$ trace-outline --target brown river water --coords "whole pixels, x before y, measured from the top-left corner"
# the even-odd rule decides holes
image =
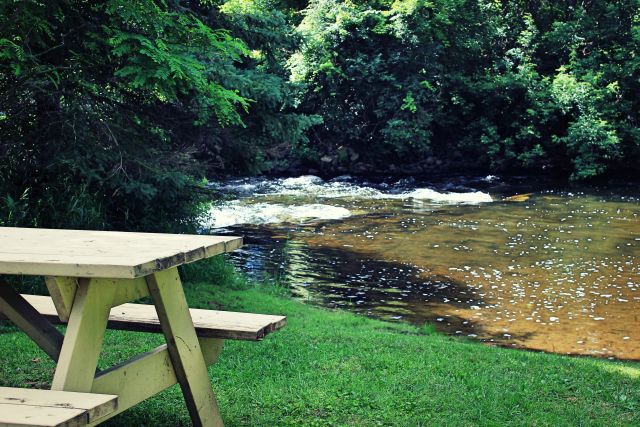
[[[506,184],[496,177],[458,179],[436,183],[418,183],[410,181],[368,183],[345,176],[328,182],[311,176],[291,179],[240,180],[218,184],[221,191],[235,194],[235,199],[214,206],[210,222],[214,233],[244,234],[246,246],[231,257],[234,263],[251,277],[261,280],[273,280],[290,287],[294,295],[311,303],[350,310],[389,321],[405,321],[420,325],[428,323],[443,333],[468,337],[492,344],[567,354],[640,360],[640,192],[634,184],[613,188],[565,189],[531,184],[526,177]]]

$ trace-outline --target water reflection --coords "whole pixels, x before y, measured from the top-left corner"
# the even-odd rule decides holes
[[[525,197],[512,198],[513,193],[492,191],[495,202],[478,204],[445,204],[426,199],[376,199],[358,196],[330,199],[330,205],[350,210],[351,215],[338,220],[239,226],[237,231],[249,237],[247,247],[233,259],[246,270],[258,277],[270,276],[290,285],[298,296],[326,306],[339,307],[391,320],[402,320],[420,324],[431,321],[440,330],[497,344],[564,353],[640,360],[640,288],[638,256],[640,252],[640,202],[632,196],[592,190],[582,193],[535,191]],[[237,203],[275,203],[296,205],[317,201],[312,192],[302,194],[247,196]]]

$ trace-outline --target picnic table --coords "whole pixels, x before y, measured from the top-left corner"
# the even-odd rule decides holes
[[[0,227],[0,275],[44,275],[50,296],[21,295],[5,283],[0,283],[0,312],[19,327],[57,363],[51,389],[47,391],[0,387],[0,425],[95,425],[112,417],[176,383],[180,384],[193,424],[197,426],[223,425],[208,375],[207,365],[214,362],[221,350],[223,339],[259,340],[266,334],[284,326],[286,318],[281,316],[189,309],[178,272],[177,266],[234,250],[242,246],[242,238],[231,236],[190,235],[38,229]],[[97,370],[98,360],[107,328],[164,333],[166,344],[103,371]],[[128,303],[150,295],[153,305],[133,304]],[[64,336],[52,323],[67,323]],[[61,406],[71,412],[66,414],[56,412]]]

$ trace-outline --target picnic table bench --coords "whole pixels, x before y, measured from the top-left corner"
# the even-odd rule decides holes
[[[0,387],[0,426],[39,426],[68,427],[83,426],[95,420],[114,412],[117,408],[117,396],[109,395],[18,388]]]
[[[0,312],[19,327],[57,363],[50,391],[0,387],[0,425],[95,425],[116,415],[176,383],[180,384],[193,424],[197,426],[223,425],[206,367],[218,358],[224,339],[258,340],[285,325],[286,318],[281,316],[194,309],[188,307],[178,272],[178,266],[240,248],[242,241],[240,237],[36,229],[0,227],[0,274],[44,275],[50,296],[21,295],[5,283],[0,282]],[[106,328],[163,333],[167,343],[103,371],[96,370]],[[154,305],[134,304],[129,302],[150,296]],[[68,324],[64,336],[53,324]],[[63,401],[68,405],[63,407],[58,404]]]

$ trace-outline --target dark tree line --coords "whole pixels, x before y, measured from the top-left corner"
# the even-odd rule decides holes
[[[640,144],[638,131],[640,12],[638,1],[492,1],[473,0],[355,1],[320,0],[310,2],[298,27],[306,42],[293,58],[294,77],[310,86],[303,104],[303,111],[322,115],[325,124],[314,132],[321,148],[323,140],[356,153],[337,160],[345,163],[357,157],[374,166],[390,160],[398,164],[440,160],[451,166],[473,166],[494,172],[553,170],[573,179],[593,178],[619,168],[636,169]]]
[[[397,0],[361,1],[317,0],[306,2],[267,0],[136,1],[0,0],[0,225],[52,226],[160,230],[193,230],[210,197],[204,178],[219,175],[318,169],[330,173],[465,171],[554,173],[575,180],[596,178],[615,172],[637,173],[640,156],[638,121],[640,86],[640,6],[638,1]]]

